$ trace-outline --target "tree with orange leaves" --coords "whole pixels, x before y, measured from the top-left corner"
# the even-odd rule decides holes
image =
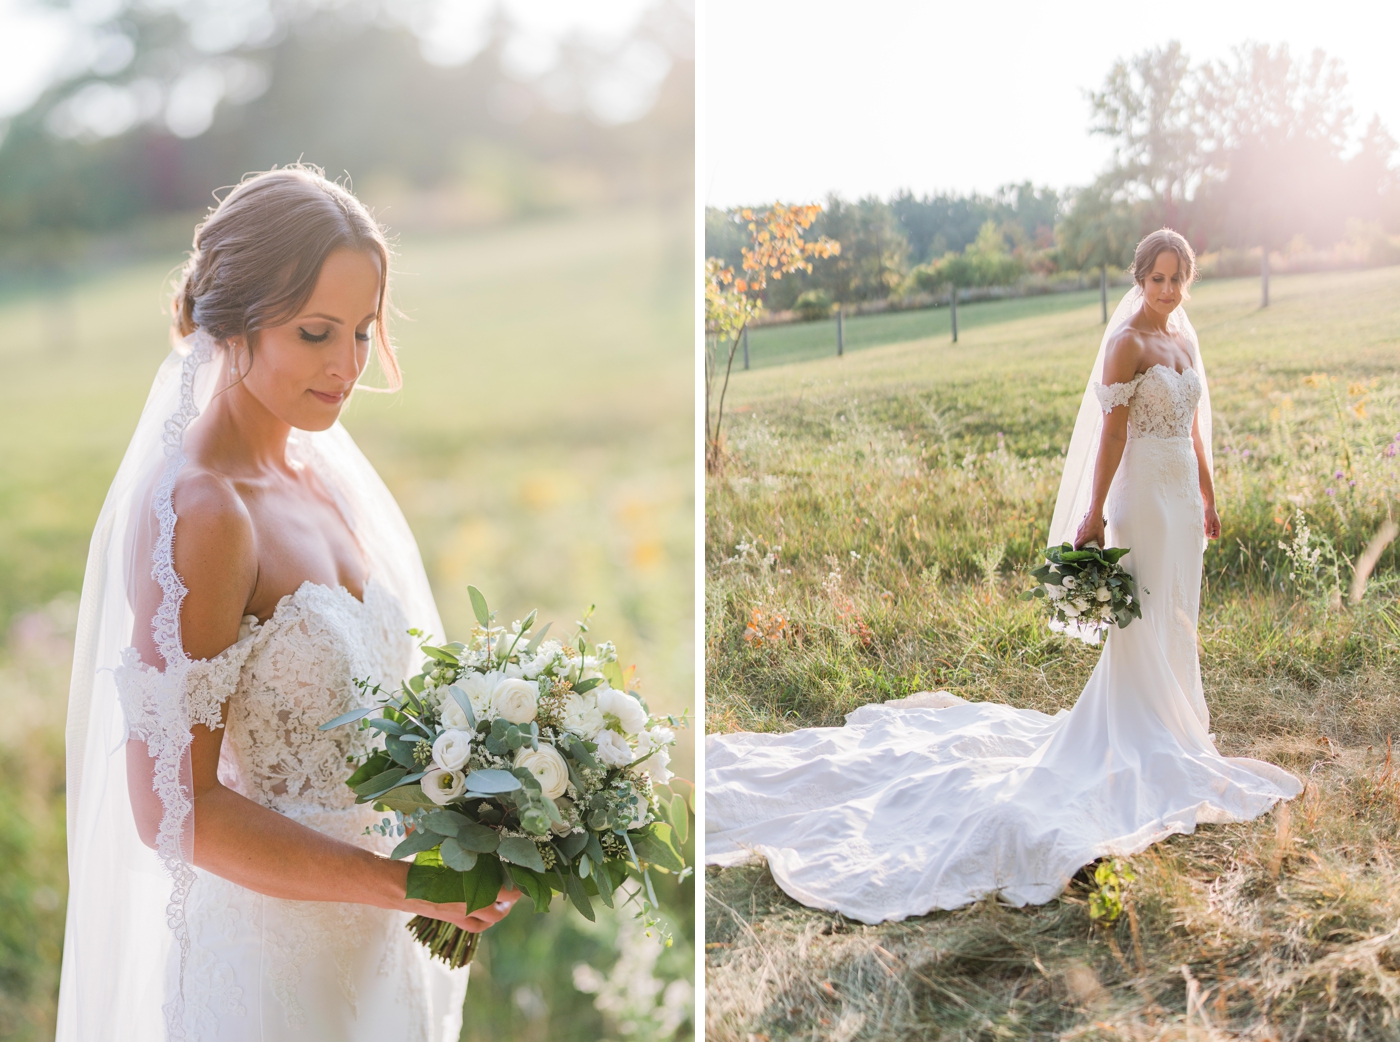
[[[707,345],[705,377],[706,397],[706,471],[714,472],[723,458],[722,428],[723,408],[735,354],[747,325],[763,311],[762,295],[770,279],[776,281],[796,271],[812,272],[812,260],[840,254],[840,243],[824,236],[808,242],[804,235],[821,212],[821,205],[793,205],[775,203],[765,208],[741,210],[738,216],[748,224],[749,244],[742,249],[741,271],[737,273],[718,258],[711,257],[706,260],[705,315]],[[720,353],[727,346],[724,375],[715,407],[711,406]]]

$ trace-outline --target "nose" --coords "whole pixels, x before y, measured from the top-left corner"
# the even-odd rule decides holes
[[[367,348],[363,361],[360,355],[360,342],[352,329],[344,338],[338,338],[336,350],[331,353],[326,370],[328,376],[347,384],[353,384],[362,373],[367,356]]]

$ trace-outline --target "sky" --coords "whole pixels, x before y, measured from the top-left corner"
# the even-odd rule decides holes
[[[84,23],[97,23],[122,0],[72,0],[65,11],[36,0],[0,0],[0,120],[28,107],[49,82],[75,59],[75,43]],[[538,75],[552,66],[559,40],[575,32],[607,45],[626,38],[652,0],[500,0],[518,31],[510,42],[507,57],[524,78]],[[413,3],[399,3],[399,10],[418,12],[414,22],[430,59],[446,63],[468,60],[486,40],[485,26],[496,4],[495,0],[417,0]],[[236,6],[243,13],[267,6],[267,0],[244,0]],[[336,0],[324,0],[330,7]]]
[[[990,192],[1003,184],[1026,181],[1058,188],[1089,183],[1112,159],[1111,142],[1088,132],[1090,113],[1086,92],[1100,87],[1115,60],[1177,39],[1191,60],[1228,57],[1231,47],[1247,40],[1287,44],[1296,56],[1320,47],[1346,65],[1359,132],[1376,112],[1394,137],[1400,138],[1400,5],[1393,0],[1241,2],[1237,0],[1172,0],[1166,4],[1089,0],[1063,6],[1010,0],[952,4],[922,0],[701,0],[703,143],[698,195],[710,206],[822,200],[831,190],[851,199],[909,188],[919,195],[944,190]]]

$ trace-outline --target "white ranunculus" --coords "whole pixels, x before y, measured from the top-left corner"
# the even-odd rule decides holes
[[[1100,602],[1106,602],[1110,600],[1111,596],[1111,591],[1107,586],[1098,588],[1095,594],[1096,600]]]
[[[596,699],[590,691],[582,695],[571,694],[566,701],[563,709],[561,723],[566,730],[589,741],[604,728],[605,722],[602,714],[597,707]]]
[[[1065,596],[1065,591],[1058,585],[1046,583],[1046,588],[1049,598],[1053,601],[1062,600]]]
[[[492,714],[514,724],[521,725],[528,723],[535,718],[538,706],[538,683],[516,678],[507,677],[497,684],[491,696]]]
[[[479,722],[489,719],[491,711],[491,694],[504,675],[495,671],[484,674],[472,671],[463,675],[456,685],[467,694],[474,712]]]
[[[1080,610],[1075,607],[1073,603],[1067,603],[1062,607],[1065,614],[1072,618],[1076,617],[1080,614]]]
[[[599,732],[593,740],[597,746],[596,756],[606,767],[621,767],[631,762],[634,757],[632,750],[623,736],[614,731],[605,729]]]
[[[460,771],[470,757],[473,733],[467,730],[452,728],[442,732],[432,744],[433,761],[439,769],[452,772]]]
[[[570,834],[573,830],[574,826],[570,823],[569,819],[573,806],[572,802],[566,797],[561,796],[555,799],[557,809],[564,820],[561,824],[551,821],[551,829],[554,834],[561,837]]]
[[[422,789],[435,804],[446,805],[463,794],[465,790],[465,776],[461,771],[434,769],[427,772],[421,781]]]
[[[524,747],[518,750],[514,761],[516,766],[528,769],[540,783],[543,795],[551,799],[555,799],[563,795],[569,782],[568,769],[563,757],[549,744],[541,744],[537,750]]]
[[[1077,583],[1076,579],[1070,575],[1066,575],[1062,580],[1062,584],[1065,589],[1073,589],[1076,587]]]
[[[1075,598],[1073,604],[1081,613],[1089,609],[1089,602],[1083,598]]]
[[[635,734],[643,730],[646,726],[648,714],[639,701],[629,693],[618,691],[605,684],[596,689],[597,706],[605,719],[610,718],[618,724],[626,734]]]

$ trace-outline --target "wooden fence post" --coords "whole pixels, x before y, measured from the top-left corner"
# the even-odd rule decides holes
[[[952,343],[958,343],[958,337],[957,303],[958,299],[958,288],[955,284],[951,290],[950,298],[951,308],[951,323]]]
[[[840,357],[844,355],[844,313],[842,308],[838,307],[837,312],[837,356]]]

